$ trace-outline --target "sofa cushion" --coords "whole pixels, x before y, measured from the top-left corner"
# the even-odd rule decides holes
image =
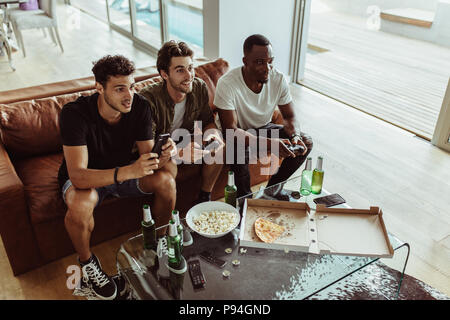
[[[57,173],[63,157],[61,153],[43,156],[32,157],[18,161],[15,164],[16,171],[24,186],[25,194],[32,224],[36,224],[41,223],[59,216],[64,216],[65,212],[63,200],[62,200],[57,179]]]
[[[9,104],[0,104],[0,137],[6,149],[12,158],[17,159],[26,157],[61,152],[62,146],[59,131],[59,114],[63,106],[67,103],[76,99],[82,95],[91,95],[95,90],[88,90],[80,93],[67,94],[55,97],[31,100]]]
[[[59,153],[45,156],[41,156],[33,157],[17,161],[16,166],[16,171],[24,186],[25,195],[32,224],[35,225],[47,222],[65,216],[67,208],[62,198],[57,178],[58,170],[62,160],[63,154]],[[113,197],[107,197],[103,203],[108,203],[120,200]]]

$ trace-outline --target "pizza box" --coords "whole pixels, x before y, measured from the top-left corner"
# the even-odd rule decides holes
[[[318,254],[331,254],[389,258],[393,256],[394,252],[387,233],[380,207],[370,207],[370,209],[336,208],[328,208],[323,205],[318,205],[315,211],[310,209],[307,203],[256,199],[246,199],[243,208],[239,238],[241,246],[296,251]],[[272,243],[262,242],[255,233],[254,226],[255,219],[262,217],[285,228],[285,232]]]

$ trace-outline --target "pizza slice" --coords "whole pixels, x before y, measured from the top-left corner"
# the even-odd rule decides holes
[[[270,221],[263,218],[259,218],[254,222],[255,232],[260,239],[264,242],[268,243],[272,243],[284,233],[285,229],[284,227],[274,223]]]

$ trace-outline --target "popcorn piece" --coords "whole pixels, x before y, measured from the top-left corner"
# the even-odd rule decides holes
[[[229,231],[233,228],[238,218],[237,214],[233,212],[220,211],[216,210],[217,211],[203,212],[199,215],[193,219],[193,221],[197,231],[204,233],[211,234],[217,234]]]

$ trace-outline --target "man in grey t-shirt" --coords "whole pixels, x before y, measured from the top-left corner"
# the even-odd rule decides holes
[[[215,93],[214,104],[217,108],[221,124],[222,130],[233,129],[236,136],[245,137],[245,146],[251,145],[253,141],[267,143],[267,150],[271,150],[271,145],[277,145],[280,157],[284,159],[277,173],[270,178],[267,186],[271,186],[282,182],[289,178],[302,164],[312,149],[312,139],[300,131],[298,121],[295,116],[293,103],[289,90],[289,86],[283,74],[273,67],[272,47],[270,41],[262,35],[252,35],[244,41],[244,66],[233,69],[219,79]],[[248,148],[246,148],[245,164],[238,164],[235,156],[234,163],[230,165],[235,174],[238,197],[251,193],[250,184],[250,176],[248,166]],[[285,121],[282,126],[271,123],[273,114],[277,105]],[[289,196],[279,187],[271,196],[276,199],[287,200]],[[295,154],[288,149],[288,144],[297,144],[303,147],[304,151],[299,154]],[[255,129],[259,137],[263,129],[268,129],[268,139],[258,137],[247,131],[249,129]],[[271,130],[278,130],[279,138],[273,138],[270,134]],[[235,154],[241,150],[235,150]]]

